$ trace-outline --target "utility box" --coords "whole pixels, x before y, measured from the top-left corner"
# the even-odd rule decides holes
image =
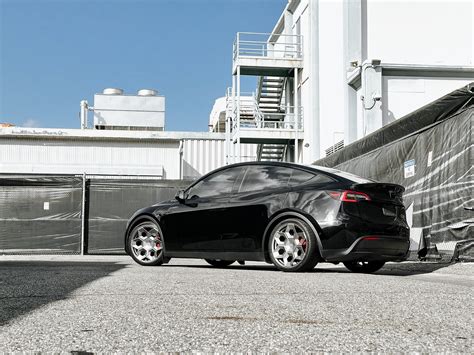
[[[163,131],[165,126],[165,97],[159,95],[155,90],[145,89],[139,90],[136,95],[125,95],[121,89],[105,89],[102,94],[94,94],[94,129],[121,130],[134,130]]]

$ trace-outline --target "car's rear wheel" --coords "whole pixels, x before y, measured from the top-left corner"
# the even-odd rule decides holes
[[[353,272],[360,273],[372,273],[377,271],[383,267],[385,263],[386,262],[380,261],[353,261],[349,262],[345,262],[343,263],[347,269]]]
[[[297,218],[289,218],[279,222],[272,230],[269,239],[268,249],[270,258],[275,266],[282,271],[293,272],[300,272],[309,270],[314,268],[318,260],[316,235],[308,224],[304,221]]]
[[[158,224],[150,219],[137,224],[131,231],[128,236],[127,241],[130,254],[134,260],[141,265],[152,266],[161,265],[163,262],[163,242],[162,231]]]
[[[212,259],[204,259],[207,263],[213,266],[218,267],[226,267],[234,263],[235,261],[228,260]]]

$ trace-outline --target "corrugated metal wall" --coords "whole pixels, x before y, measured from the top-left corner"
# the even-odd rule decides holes
[[[11,173],[22,174],[26,173],[45,174],[81,174],[85,172],[89,174],[131,175],[149,175],[160,176],[164,178],[179,179],[179,141],[133,141],[101,140],[57,139],[36,139],[10,138],[8,139],[0,139],[0,172],[5,173]]]
[[[182,153],[180,157],[180,139],[172,140],[134,140],[63,138],[59,136],[40,138],[0,138],[0,173],[19,174],[66,174],[111,175],[156,176],[166,179],[194,179],[224,165],[225,161],[225,139],[182,139]],[[256,160],[256,145],[241,144],[241,162]]]
[[[194,139],[192,140],[183,140],[182,167],[183,171],[182,178],[185,179],[194,179],[215,169],[224,165],[225,161],[225,140]],[[241,144],[241,162],[256,160],[256,154],[257,146],[252,144]]]

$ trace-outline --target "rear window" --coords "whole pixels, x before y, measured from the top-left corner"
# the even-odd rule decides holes
[[[329,183],[335,181],[329,177],[322,174],[313,173],[301,170],[295,169],[293,169],[293,171],[292,175],[290,179],[289,186],[297,186],[308,182],[315,183]]]
[[[331,168],[318,166],[311,166],[311,167],[322,171],[331,173],[339,176],[345,179],[351,180],[352,181],[356,183],[372,183],[377,181],[375,181],[370,179],[364,178],[354,174],[346,172]]]

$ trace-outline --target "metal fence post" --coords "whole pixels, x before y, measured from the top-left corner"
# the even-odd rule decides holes
[[[86,219],[85,213],[86,211],[86,174],[84,171],[83,175],[82,188],[82,201],[81,222],[81,241],[80,245],[81,255],[84,255],[85,251],[85,247]]]

